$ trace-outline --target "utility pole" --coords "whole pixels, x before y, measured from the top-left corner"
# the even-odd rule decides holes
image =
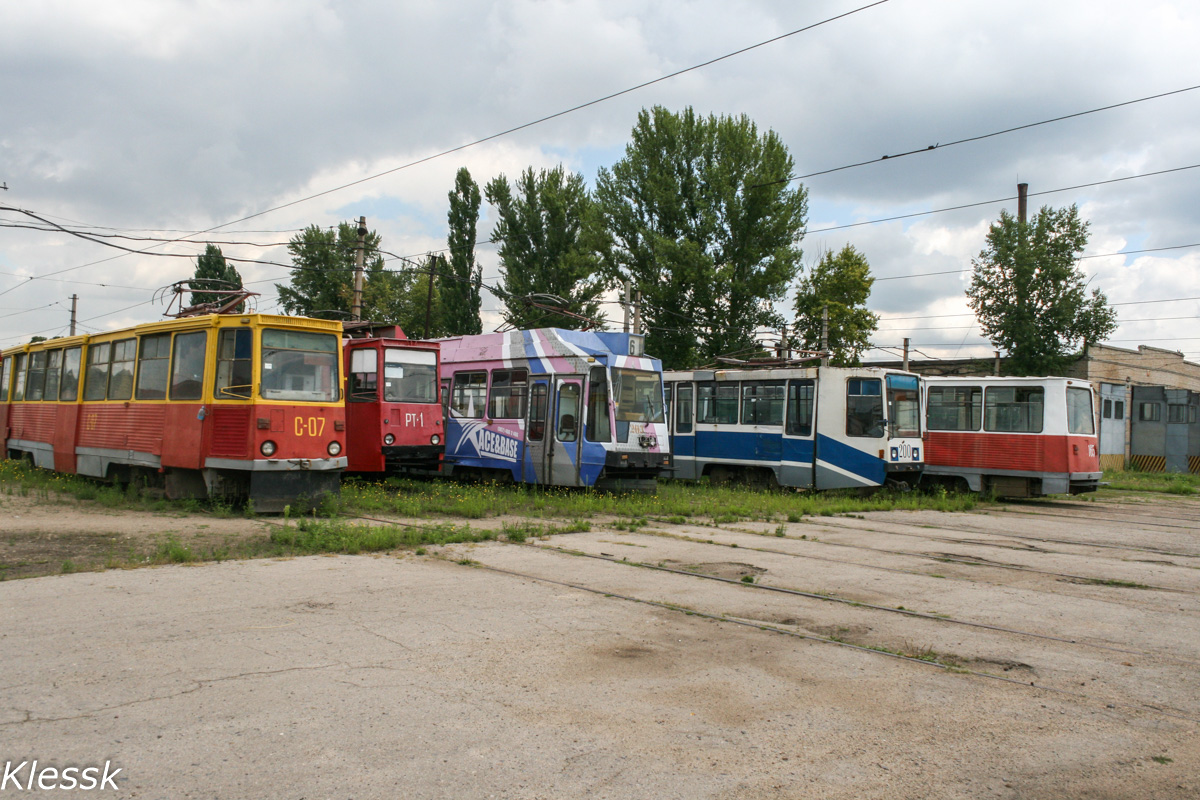
[[[71,305],[70,322],[69,335],[74,336],[76,334],[77,307],[78,295],[74,293],[71,297]]]
[[[782,326],[780,346],[777,353],[777,357],[783,360],[790,360],[790,349],[788,345],[788,325],[785,321]]]
[[[358,228],[358,241],[355,256],[355,269],[353,295],[352,316],[355,321],[361,321],[363,284],[363,274],[365,255],[365,241],[367,230],[364,216],[360,216]]]
[[[828,349],[829,351],[829,321],[828,306],[824,305],[822,309],[821,346],[822,353],[821,362],[821,366],[828,366],[829,362]]]
[[[437,272],[437,264],[439,259],[435,256],[431,256],[428,261],[430,268],[428,279],[427,307],[426,310],[424,334],[424,338],[428,339],[430,335],[432,300],[434,282]]]
[[[1018,221],[1023,224],[1027,221],[1027,209],[1028,187],[1028,183],[1018,183]]]
[[[903,340],[903,371],[909,371],[909,354],[910,338],[906,337]]]
[[[623,333],[630,333],[630,316],[631,286],[630,282],[627,278],[624,282],[624,299],[622,304],[624,312],[623,323]]]
[[[1001,368],[1001,360],[1000,351],[996,350],[994,353],[994,376],[1000,376]]]
[[[633,332],[636,334],[642,334],[641,299],[641,293],[639,289],[635,294],[634,317],[634,328]]]

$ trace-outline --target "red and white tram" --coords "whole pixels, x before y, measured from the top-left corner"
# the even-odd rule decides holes
[[[1096,491],[1101,475],[1094,392],[1089,382],[1059,377],[1012,377],[956,378],[931,377],[923,379],[926,412],[925,475],[928,479],[952,482],[976,492],[992,492],[999,496],[1024,497]]]

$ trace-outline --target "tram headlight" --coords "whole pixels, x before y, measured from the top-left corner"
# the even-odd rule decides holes
[[[275,442],[268,440],[260,444],[260,451],[262,455],[269,458],[275,454],[277,450],[277,446]]]
[[[431,444],[436,445],[440,444],[441,439],[438,434],[433,434],[430,438]]]
[[[336,441],[331,441],[328,446],[327,450],[330,456],[338,456],[343,448],[340,443]]]
[[[389,433],[384,436],[383,440],[385,445],[391,445],[395,443],[395,438],[393,434]]]

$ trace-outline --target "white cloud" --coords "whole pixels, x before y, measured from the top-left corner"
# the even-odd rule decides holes
[[[0,178],[10,186],[0,203],[28,209],[73,228],[103,224],[139,237],[149,230],[199,230],[313,195],[510,128],[855,8],[843,0],[788,5],[760,0],[700,0],[668,5],[591,0],[497,4],[303,0],[102,3],[50,0],[8,5],[0,13]],[[783,137],[803,174],[943,143],[1187,86],[1200,29],[1200,10],[1184,3],[1077,0],[991,4],[941,0],[889,3],[500,139],[249,220],[211,238],[282,243],[297,229],[366,214],[392,253],[415,254],[444,246],[446,199],[456,168],[466,165],[481,185],[496,175],[564,163],[592,180],[598,153],[620,154],[639,108],[653,104],[748,116]],[[814,229],[1007,198],[1023,180],[1038,192],[1199,163],[1200,92],[1193,92],[808,179],[812,212],[806,254],[851,243],[867,256],[877,277],[968,268],[1003,203],[823,233]],[[0,347],[66,323],[63,299],[78,292],[81,316],[97,327],[154,319],[161,307],[124,308],[151,299],[155,288],[190,275],[192,260],[127,255],[58,234],[0,226],[0,309]],[[1078,204],[1093,227],[1089,253],[1171,246],[1200,241],[1193,211],[1200,203],[1194,171],[1032,197],[1030,206]],[[952,274],[877,283],[872,302],[885,317],[929,317],[888,323],[889,333],[967,354],[989,354],[976,331],[965,337],[939,314],[962,313],[966,275]],[[1086,259],[1084,268],[1114,301],[1200,295],[1200,251],[1177,250],[1126,259]],[[1185,338],[1194,325],[1181,319],[1121,328],[1119,335]],[[228,246],[228,254],[286,262],[285,250]],[[1178,304],[1134,305],[1140,316],[1175,317]],[[245,265],[247,280],[280,277],[283,267]],[[498,274],[493,250],[479,251],[489,280]],[[25,279],[75,267],[56,278],[81,284]],[[197,246],[175,244],[154,251],[195,254]],[[21,214],[0,211],[0,223],[27,222]]]

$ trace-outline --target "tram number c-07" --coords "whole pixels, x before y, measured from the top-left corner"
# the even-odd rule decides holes
[[[294,431],[296,436],[302,436],[317,437],[323,435],[327,421],[325,417],[301,417],[297,416],[294,421]]]

